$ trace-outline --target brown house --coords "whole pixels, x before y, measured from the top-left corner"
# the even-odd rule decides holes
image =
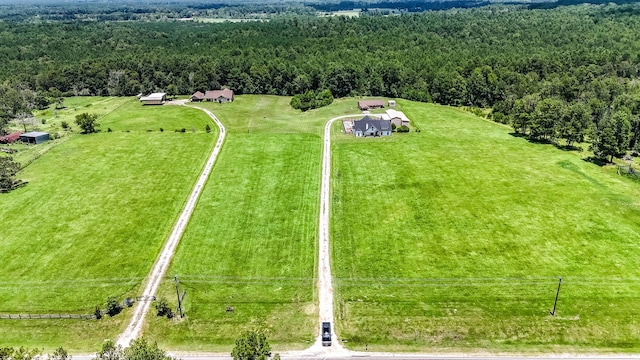
[[[205,94],[199,91],[195,92],[190,98],[190,101],[195,102],[200,102],[204,99],[205,95]]]
[[[222,90],[207,90],[204,96],[204,100],[209,101],[213,101],[221,103],[232,102],[234,94],[233,91],[227,88],[223,88]]]
[[[360,110],[369,110],[373,109],[384,108],[385,106],[385,101],[383,100],[360,100],[362,101],[358,101],[358,106]]]

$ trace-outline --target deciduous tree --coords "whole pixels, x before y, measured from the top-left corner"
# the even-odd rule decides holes
[[[235,345],[231,353],[234,360],[267,360],[271,355],[271,348],[263,332],[247,331],[244,335],[236,340]]]
[[[83,113],[75,116],[75,123],[82,129],[82,133],[86,134],[98,132],[99,124],[97,121],[99,115],[88,113]]]
[[[18,182],[16,179],[16,173],[20,170],[20,166],[17,162],[13,161],[13,158],[8,156],[0,156],[0,190],[6,191],[11,190],[15,187]]]

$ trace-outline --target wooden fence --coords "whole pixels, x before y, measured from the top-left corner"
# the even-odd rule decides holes
[[[0,314],[0,319],[22,320],[35,319],[94,319],[96,318],[95,314],[90,315],[76,314]]]

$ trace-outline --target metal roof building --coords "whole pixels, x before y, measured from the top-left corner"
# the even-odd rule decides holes
[[[30,133],[25,133],[21,135],[20,136],[20,140],[26,143],[34,144],[38,144],[49,140],[50,138],[49,133],[43,132],[28,132]]]
[[[163,103],[166,99],[166,93],[152,93],[152,94],[140,98],[140,100],[143,104],[144,105],[162,105]]]

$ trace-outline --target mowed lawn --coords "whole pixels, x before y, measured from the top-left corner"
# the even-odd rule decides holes
[[[86,135],[75,135],[67,141],[53,148],[17,175],[29,185],[7,194],[0,194],[0,258],[0,270],[3,280],[0,284],[0,314],[90,314],[110,296],[121,298],[137,295],[210,152],[218,132],[206,133],[201,125],[207,121],[207,116],[199,110],[173,107],[144,107],[138,105],[125,111],[152,120],[160,126],[165,123],[173,125],[180,119],[186,125],[201,128],[196,133],[146,132],[146,126],[127,125],[127,116],[118,110],[102,119],[103,124],[111,124],[115,128],[129,128],[130,132],[117,131]],[[125,326],[132,310],[126,309],[124,314],[101,320],[0,320],[1,346],[34,346],[50,349],[60,346],[72,351],[97,351],[105,338],[114,338]]]
[[[238,96],[232,104],[198,104],[211,109],[227,128],[228,134],[224,147],[178,249],[161,292],[173,305],[177,305],[175,289],[170,279],[177,274],[182,291],[186,289],[185,306],[187,316],[182,321],[149,317],[145,333],[166,348],[196,351],[230,351],[236,339],[246,330],[263,330],[276,349],[308,347],[315,336],[317,324],[316,283],[317,232],[321,151],[321,134],[324,123],[333,116],[354,111],[356,100],[339,100],[329,107],[304,113],[292,109],[289,105],[290,98],[271,96]]]
[[[639,351],[640,339],[640,184],[582,160],[579,155],[511,136],[508,128],[449,107],[400,101],[403,110],[422,131],[382,138],[360,140],[340,133],[334,127],[332,235],[336,302],[337,332],[350,348],[375,350],[468,351],[483,348],[493,351]],[[551,317],[559,276],[563,278],[555,317]]]

